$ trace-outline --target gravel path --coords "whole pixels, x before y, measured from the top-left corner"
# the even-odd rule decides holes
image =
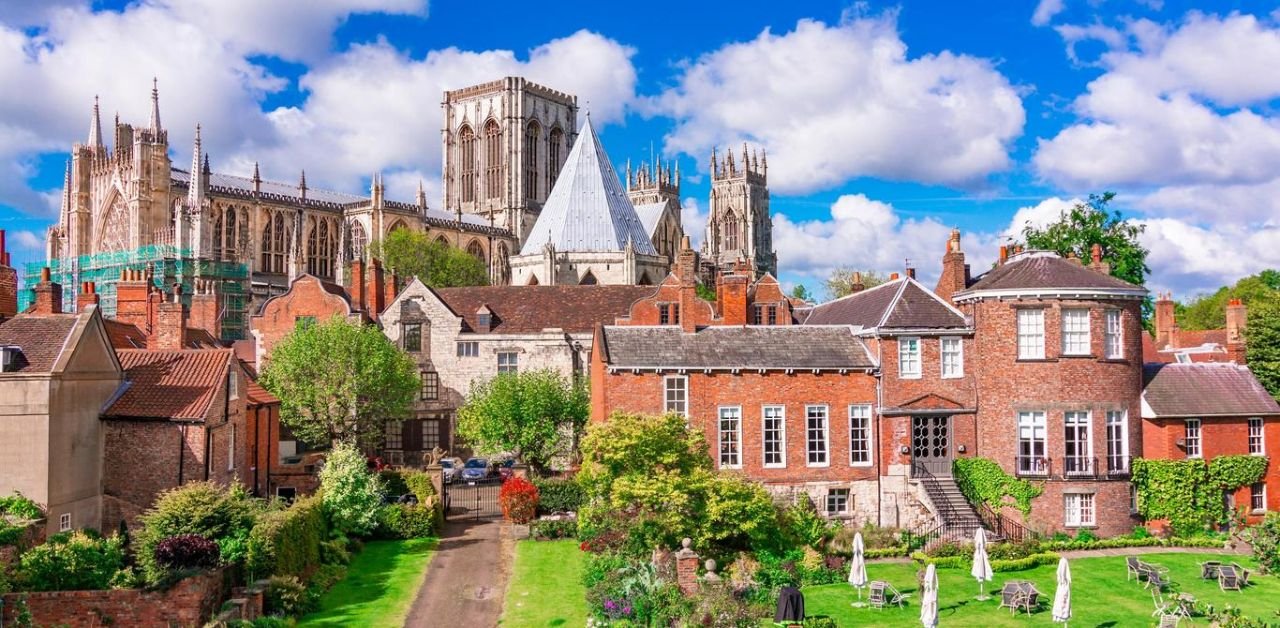
[[[505,594],[513,560],[514,542],[505,532],[500,519],[450,521],[445,524],[438,548],[404,625],[411,628],[450,625],[496,626],[502,613]]]

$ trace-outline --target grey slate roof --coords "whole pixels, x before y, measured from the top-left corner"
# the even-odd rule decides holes
[[[960,297],[975,290],[1056,289],[1144,290],[1141,287],[1091,269],[1061,257],[1055,253],[1043,251],[1032,251],[1012,257],[1005,263],[981,275],[965,290],[956,294]]]
[[[629,240],[637,254],[657,255],[647,232],[628,197],[588,117],[519,255],[539,254],[549,241],[557,251],[623,251]]]
[[[1262,386],[1246,366],[1229,363],[1182,363],[1164,364],[1144,364],[1143,417],[1191,417],[1280,415],[1280,405]]]
[[[836,300],[814,306],[804,321],[804,325],[848,325],[869,329],[874,328],[895,329],[947,329],[968,327],[964,316],[945,303],[927,288],[910,278],[901,278]]]
[[[651,241],[663,212],[667,205],[666,201],[665,202],[651,203],[634,205],[634,208],[643,225],[645,231]]]
[[[865,346],[846,326],[710,326],[693,333],[685,333],[679,327],[607,326],[604,330],[604,359],[610,366],[619,368],[758,369],[871,369],[874,364]]]

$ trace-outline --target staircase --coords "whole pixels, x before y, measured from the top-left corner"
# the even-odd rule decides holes
[[[913,477],[917,480],[934,507],[935,519],[911,531],[914,536],[919,538],[925,550],[944,542],[960,542],[971,541],[977,528],[982,527],[987,528],[987,542],[997,542],[1004,539],[1000,535],[993,533],[960,490],[954,480],[949,476],[936,476],[921,467],[913,467]]]

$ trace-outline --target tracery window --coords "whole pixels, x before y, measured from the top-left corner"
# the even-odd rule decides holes
[[[460,157],[460,194],[462,202],[471,202],[475,200],[476,139],[474,131],[467,125],[463,125],[459,131]]]
[[[477,240],[472,240],[468,245],[466,251],[469,254],[475,257],[482,262],[485,262],[485,255],[482,247]]]
[[[318,277],[329,278],[332,274],[334,259],[336,252],[336,240],[329,220],[322,219],[317,221],[313,220],[308,236],[307,253],[307,272]]]
[[[103,224],[102,235],[100,239],[100,251],[107,252],[122,251],[128,249],[129,235],[129,228],[128,213],[120,196],[115,196],[110,206],[109,212]]]
[[[353,220],[348,223],[348,246],[346,250],[346,256],[347,260],[363,259],[368,240],[367,234],[360,222]]]
[[[530,123],[527,128],[524,156],[525,175],[524,184],[526,198],[534,199],[538,198],[537,156],[538,148],[538,140],[540,136],[540,127],[536,121]]]
[[[738,249],[740,244],[740,236],[739,225],[735,213],[730,209],[726,214],[724,220],[724,249],[729,250]]]
[[[284,273],[289,236],[283,212],[268,212],[262,234],[261,247],[261,271],[267,273]]]
[[[562,130],[558,128],[553,128],[549,134],[548,141],[547,164],[547,190],[550,191],[553,187],[558,177],[561,166],[562,145],[564,141],[564,134]]]
[[[486,193],[485,198],[490,199],[499,198],[501,191],[501,134],[498,123],[491,119],[485,123],[485,183]]]

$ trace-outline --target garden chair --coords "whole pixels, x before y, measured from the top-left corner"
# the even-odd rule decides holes
[[[1249,570],[1238,564],[1233,562],[1232,565],[1239,576],[1241,586],[1246,588],[1249,584],[1249,577],[1251,572]]]
[[[1000,603],[997,608],[1006,608],[1015,609],[1018,602],[1022,594],[1022,590],[1018,581],[1006,581],[1001,590]]]
[[[1159,628],[1177,628],[1179,623],[1182,618],[1178,615],[1162,615],[1158,624]]]
[[[1162,592],[1166,589],[1171,588],[1174,583],[1168,577],[1165,572],[1155,569],[1148,570],[1147,587]]]
[[[1219,576],[1218,580],[1220,588],[1224,592],[1230,590],[1241,591],[1241,585],[1240,577],[1233,566],[1224,565],[1219,570]]]
[[[1153,589],[1149,593],[1151,593],[1154,609],[1151,616],[1161,618],[1162,623],[1164,617],[1178,615],[1173,601],[1165,598],[1159,590]]]
[[[1135,556],[1130,556],[1126,558],[1126,579],[1127,581],[1133,578],[1137,578],[1141,580],[1143,574],[1141,568],[1142,562]]]
[[[1041,594],[1031,582],[1024,582],[1021,587],[1022,591],[1022,595],[1020,599],[1020,607],[1024,609],[1028,615],[1032,614],[1034,610],[1039,610],[1039,598]]]
[[[1199,564],[1201,568],[1201,572],[1200,579],[1207,580],[1217,579],[1218,575],[1218,571],[1222,563],[1218,561],[1206,561]]]
[[[906,596],[897,591],[892,585],[884,581],[872,581],[870,584],[870,593],[869,602],[871,606],[878,609],[882,609],[887,605],[892,605],[896,604],[899,608],[903,608]]]

